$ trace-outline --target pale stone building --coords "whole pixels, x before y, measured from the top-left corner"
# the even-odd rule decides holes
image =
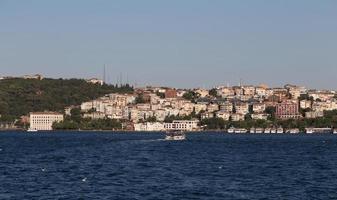
[[[231,114],[231,120],[234,121],[244,121],[245,119],[245,115],[237,113],[238,114]]]
[[[245,115],[245,114],[249,113],[249,105],[248,103],[238,102],[239,103],[235,103],[235,107],[236,113]]]
[[[164,126],[165,130],[175,130],[190,131],[199,130],[199,126],[198,125],[199,121],[197,120],[176,120],[172,122],[174,123],[165,123]]]
[[[164,129],[164,123],[157,122],[153,122],[153,123],[148,122],[146,123],[140,123],[134,124],[134,130],[137,131],[163,131]]]
[[[226,121],[229,121],[231,114],[231,113],[223,111],[220,111],[216,112],[216,117],[219,118],[220,118]]]
[[[52,126],[54,122],[60,122],[64,120],[63,114],[58,113],[54,112],[31,112],[30,115],[30,130],[35,130],[48,131],[53,130]]]

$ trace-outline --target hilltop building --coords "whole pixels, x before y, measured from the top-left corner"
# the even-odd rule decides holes
[[[36,75],[25,75],[21,78],[26,79],[32,79],[39,80],[43,80],[43,76],[39,74],[34,74]]]
[[[174,89],[166,89],[165,94],[165,98],[176,98],[177,96],[177,91]]]
[[[86,80],[87,83],[97,84],[102,85],[104,84],[104,81],[96,78],[94,78]]]

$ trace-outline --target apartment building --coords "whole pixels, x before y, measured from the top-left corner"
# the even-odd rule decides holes
[[[255,95],[255,90],[256,92],[255,86],[244,86],[242,87],[244,95],[246,96],[250,96],[251,97]]]
[[[249,113],[249,104],[247,103],[242,102],[238,102],[236,103],[235,104],[235,109],[236,113],[241,114],[243,114],[244,115]]]
[[[253,106],[253,112],[256,113],[263,113],[264,112],[266,108],[266,104],[264,103],[254,103]]]
[[[312,101],[310,100],[301,100],[300,103],[300,108],[304,109],[308,108],[312,108]]]
[[[292,101],[283,101],[282,103],[278,103],[276,106],[276,117],[280,119],[297,119],[301,117],[300,113],[299,112],[299,104]]]
[[[269,114],[263,113],[255,113],[251,115],[252,119],[257,120],[267,120],[269,116]]]
[[[216,117],[219,118],[220,118],[226,121],[230,121],[229,120],[231,116],[231,113],[223,111],[219,111],[217,112],[216,113]]]
[[[232,103],[228,101],[227,101],[223,103],[220,103],[220,110],[226,112],[233,112],[233,103]]]
[[[245,119],[245,115],[244,114],[234,113],[236,114],[231,114],[231,120],[234,121],[244,121]]]

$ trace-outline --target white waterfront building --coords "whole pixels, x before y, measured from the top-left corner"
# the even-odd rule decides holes
[[[146,123],[140,123],[134,124],[134,127],[135,131],[164,131],[164,124],[159,122],[155,122],[151,123],[152,122],[148,122]]]
[[[198,125],[199,121],[197,120],[175,120],[171,123],[165,123],[164,126],[165,130],[173,130],[190,131],[199,130],[199,126]]]
[[[30,130],[38,130],[47,131],[52,130],[52,126],[54,122],[59,122],[64,120],[63,114],[62,114],[54,112],[33,112],[31,113],[30,114]]]

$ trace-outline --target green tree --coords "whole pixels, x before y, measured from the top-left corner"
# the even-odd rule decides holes
[[[209,91],[209,95],[214,97],[218,97],[218,94],[216,88],[214,88]]]
[[[270,106],[266,108],[265,112],[268,114],[269,114],[269,120],[274,121],[275,121],[276,117],[275,115],[276,111],[276,108],[272,106]]]
[[[143,95],[141,94],[137,96],[135,100],[136,104],[141,104],[145,103],[145,100]]]
[[[193,91],[190,91],[186,92],[183,96],[184,99],[189,100],[193,102],[197,102],[196,101],[200,96],[200,94],[196,93]]]
[[[73,121],[78,123],[80,122],[82,117],[81,110],[80,108],[73,108],[71,111],[71,120],[73,120]]]
[[[157,120],[156,116],[152,116],[148,118],[145,120],[148,122],[157,122]]]

